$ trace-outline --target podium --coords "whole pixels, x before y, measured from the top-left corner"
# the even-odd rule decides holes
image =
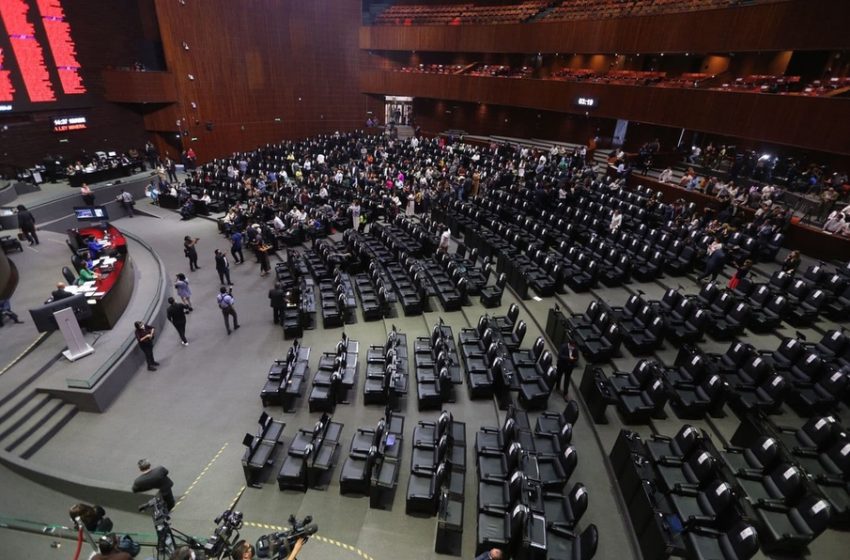
[[[67,347],[62,353],[68,360],[73,362],[94,352],[93,347],[86,342],[84,338],[78,322],[75,316],[73,308],[67,307],[53,313],[56,322],[65,340]]]

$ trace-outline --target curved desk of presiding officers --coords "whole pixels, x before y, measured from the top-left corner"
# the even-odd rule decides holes
[[[64,290],[73,294],[85,293],[93,315],[82,324],[90,330],[107,330],[113,328],[125,310],[132,294],[134,278],[132,262],[127,252],[127,244],[125,236],[113,225],[100,226],[68,230],[68,245],[72,252],[72,263],[79,262],[81,255],[88,251],[89,243],[94,240],[100,248],[100,252],[91,259],[91,270],[94,274],[94,279],[86,281],[78,278],[74,285],[68,285]]]

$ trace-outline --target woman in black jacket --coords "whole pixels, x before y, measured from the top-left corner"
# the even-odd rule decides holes
[[[17,205],[17,212],[18,226],[23,234],[29,242],[29,245],[39,244],[39,240],[36,232],[35,219],[31,212],[27,210],[24,205]]]

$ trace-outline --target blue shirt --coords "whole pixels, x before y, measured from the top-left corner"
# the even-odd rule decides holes
[[[242,234],[238,231],[233,233],[231,237],[232,243],[232,248],[238,250],[242,248]]]
[[[87,247],[93,259],[98,257],[97,256],[103,248],[96,240],[92,240],[87,242]]]

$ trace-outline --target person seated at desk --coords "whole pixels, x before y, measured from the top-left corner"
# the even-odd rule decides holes
[[[66,285],[63,281],[56,284],[56,288],[51,294],[53,301],[56,301],[68,298],[74,295],[66,290]]]
[[[90,257],[89,262],[92,260],[97,259],[105,247],[98,242],[94,237],[91,236],[87,238],[86,244]]]
[[[81,285],[87,282],[96,280],[96,279],[100,278],[100,274],[91,267],[91,261],[86,261],[83,266],[80,267],[78,271],[78,285]]]

